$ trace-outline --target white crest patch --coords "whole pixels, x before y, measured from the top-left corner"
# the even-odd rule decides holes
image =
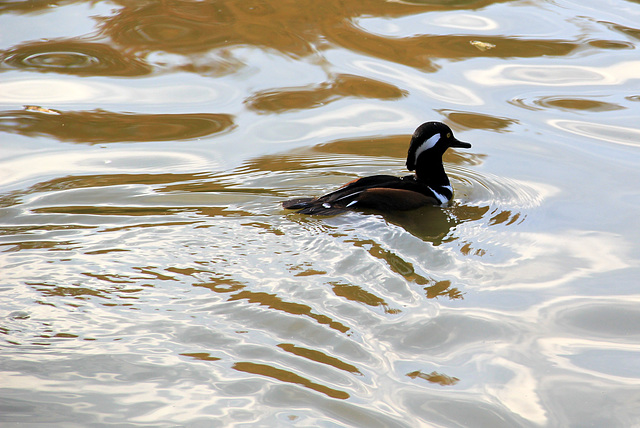
[[[414,159],[414,163],[417,163],[418,158],[421,153],[425,151],[434,147],[440,139],[440,134],[436,134],[426,140],[416,149]]]

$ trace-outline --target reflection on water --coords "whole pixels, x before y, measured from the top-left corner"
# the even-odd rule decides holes
[[[2,54],[3,64],[13,68],[43,72],[51,72],[84,76],[139,76],[151,73],[152,68],[147,64],[130,55],[126,55],[106,44],[74,40],[62,41],[31,42],[24,45],[14,47]]]
[[[136,114],[101,111],[62,111],[27,105],[24,111],[10,111],[0,112],[0,132],[18,133],[28,137],[47,136],[62,141],[68,141],[80,143],[99,144],[114,142],[165,141],[183,140],[207,136],[232,129],[234,125],[233,116],[226,114]]]
[[[250,98],[247,103],[250,108],[263,112],[281,112],[293,110],[313,108],[323,106],[332,101],[351,96],[357,96],[384,99],[393,99],[402,97],[405,92],[396,87],[379,81],[346,75],[339,75],[330,83],[325,83],[313,88],[306,87],[298,89],[267,91],[257,94]]]
[[[638,47],[637,3],[624,0],[549,3],[491,0],[379,2],[170,1],[137,2],[6,2],[0,5],[0,25],[9,36],[0,45],[0,266],[0,336],[3,350],[0,424],[76,425],[445,427],[636,426],[640,420],[638,382],[638,207]],[[280,201],[298,196],[319,195],[357,177],[376,174],[404,175],[409,133],[425,120],[443,120],[475,146],[471,152],[448,151],[443,160],[456,194],[450,205],[395,213],[355,212],[317,219],[281,210]]]

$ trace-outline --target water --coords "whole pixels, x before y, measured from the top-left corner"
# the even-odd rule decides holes
[[[270,2],[16,2],[0,5],[0,136],[0,321],[0,422],[2,426],[296,426],[387,427],[640,426],[639,183],[640,5],[633,1]],[[281,210],[280,200],[320,194],[362,175],[403,174],[410,133],[425,120],[443,120],[473,149],[448,151],[444,162],[457,195],[451,206],[382,215],[355,213],[326,218],[306,217]]]

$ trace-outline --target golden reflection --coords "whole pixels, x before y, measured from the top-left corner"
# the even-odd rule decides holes
[[[427,298],[436,298],[442,296],[447,296],[450,300],[463,298],[463,294],[457,287],[451,287],[451,281],[436,281],[425,277],[415,272],[413,265],[406,261],[396,254],[390,251],[383,249],[380,244],[372,240],[362,240],[352,239],[344,242],[352,242],[354,246],[366,249],[373,257],[385,261],[390,269],[394,272],[399,274],[407,280],[420,285],[428,285],[424,288]]]
[[[405,375],[413,379],[420,378],[432,383],[436,383],[443,386],[455,385],[459,380],[458,378],[449,376],[445,374],[439,373],[434,371],[427,374],[420,371],[414,371]]]
[[[60,140],[79,143],[100,144],[118,142],[166,141],[191,139],[228,131],[235,126],[233,116],[226,114],[195,113],[191,114],[150,114],[116,113],[102,110],[86,111],[63,111],[47,109],[48,113],[33,109],[39,106],[27,106],[27,110],[13,110],[0,112],[0,131],[18,134],[31,137],[46,136]]]
[[[582,98],[569,98],[553,96],[543,97],[536,99],[534,103],[543,107],[547,107],[570,111],[576,110],[600,112],[620,110],[626,108],[618,104]]]
[[[12,243],[4,243],[1,245],[8,246],[1,251],[6,252],[17,252],[25,250],[37,250],[62,251],[71,250],[78,245],[71,241],[62,241],[58,240],[54,241],[34,240],[25,241]],[[12,232],[13,228],[2,228]]]
[[[245,101],[249,108],[263,113],[279,113],[287,111],[308,109],[322,106],[339,99],[346,97],[355,97],[385,99],[398,99],[407,93],[393,85],[379,81],[363,77],[351,75],[337,75],[332,81],[309,87],[293,88],[263,91],[252,96]]]
[[[505,130],[511,125],[519,122],[515,119],[503,118],[485,114],[446,110],[437,110],[447,118],[453,129],[485,129],[500,132]]]
[[[423,35],[398,38],[392,38],[373,34],[365,31],[361,28],[349,25],[337,26],[332,34],[339,45],[350,50],[364,53],[368,55],[430,72],[436,71],[441,67],[432,61],[440,58],[461,59],[483,57],[503,58],[508,57],[519,57],[534,58],[542,56],[564,56],[569,54],[580,46],[578,43],[556,40],[539,39],[539,40],[516,39],[504,36],[489,36],[483,37],[483,43],[496,46],[489,50],[478,50],[473,43],[476,36],[456,35]]]
[[[100,205],[92,205],[90,206],[58,206],[37,208],[33,208],[30,212],[44,214],[59,214],[82,215],[109,216],[132,216],[136,217],[153,216],[159,216],[174,215],[179,212],[194,211],[190,208],[160,207],[140,207]]]
[[[327,387],[327,386],[312,382],[308,379],[301,376],[290,371],[279,369],[269,365],[246,362],[237,362],[231,367],[234,369],[239,371],[271,378],[278,380],[282,382],[298,384],[313,390],[324,394],[330,397],[340,399],[347,399],[351,396],[347,392]]]
[[[199,287],[205,287],[217,293],[235,293],[228,297],[228,301],[246,300],[250,303],[257,303],[268,308],[294,315],[303,315],[313,319],[320,324],[326,325],[343,333],[349,332],[349,328],[341,323],[333,320],[329,316],[318,314],[313,312],[310,306],[298,303],[285,301],[273,294],[262,292],[254,292],[246,289],[246,284],[231,278],[230,275],[221,275],[217,277],[211,277],[207,282],[195,282],[192,286]],[[171,271],[181,272],[181,270],[177,270],[173,267]]]
[[[332,366],[338,369],[346,371],[354,374],[363,375],[355,366],[344,362],[337,358],[329,356],[324,353],[319,351],[296,346],[288,343],[284,343],[276,345],[280,348],[295,355],[320,363]]]
[[[385,300],[365,290],[359,286],[355,285],[334,283],[331,283],[333,291],[336,296],[344,297],[348,300],[365,304],[373,307],[380,306],[384,309],[385,313],[395,314],[402,312],[400,309],[391,309]]]
[[[179,355],[189,357],[202,361],[217,361],[221,359],[222,358],[216,357],[212,357],[209,353],[205,353],[204,352],[200,353],[182,353]]]
[[[85,300],[92,297],[97,297],[105,299],[109,299],[108,292],[101,291],[86,287],[81,287],[61,286],[44,283],[27,282],[27,285],[33,286],[45,297],[55,296],[66,297],[71,297],[75,299]]]
[[[125,76],[130,77],[146,75],[151,73],[152,67],[148,64],[123,50],[118,50],[106,44],[73,39],[71,40],[54,40],[31,42],[14,47],[0,54],[0,60],[9,67],[30,71],[63,73],[84,76]]]
[[[447,296],[450,300],[459,299],[463,299],[463,293],[458,289],[454,287],[451,287],[451,282],[447,280],[437,281],[432,285],[424,288],[427,298],[436,298],[442,296]]]
[[[428,2],[382,2],[375,0],[364,0],[356,3],[337,1],[318,3],[287,0],[278,2],[265,0],[200,2],[180,0],[167,0],[159,2],[138,3],[122,2],[112,15],[97,17],[100,35],[111,43],[77,39],[28,42],[7,50],[3,56],[7,66],[43,72],[52,72],[82,75],[139,76],[151,73],[154,65],[146,58],[152,52],[167,52],[185,56],[188,60],[174,65],[174,69],[217,75],[232,72],[244,65],[234,58],[230,48],[248,46],[275,51],[294,58],[309,57],[334,46],[364,53],[370,56],[434,72],[438,67],[433,61],[438,58],[460,59],[490,56],[503,58],[566,55],[579,47],[578,43],[560,40],[515,38],[503,36],[483,36],[481,46],[492,46],[492,49],[479,49],[474,35],[412,35],[405,37],[389,37],[368,32],[357,24],[359,18],[373,16],[391,18],[455,8],[467,8],[472,4],[492,4],[501,0],[469,1],[453,5]],[[11,10],[33,12],[32,2],[25,2],[23,8],[15,3]],[[161,60],[159,66],[172,68]],[[208,57],[203,53],[214,53]]]
[[[294,315],[302,315],[310,317],[319,323],[324,324],[343,333],[345,333],[351,329],[339,322],[333,320],[327,316],[314,313],[310,306],[298,303],[284,301],[275,295],[263,292],[254,292],[247,290],[243,290],[229,297],[229,301],[242,300],[246,300],[252,303],[257,303],[262,306],[266,306],[273,309]]]
[[[106,174],[104,175],[80,175],[60,177],[34,184],[34,185],[21,191],[7,194],[0,196],[0,206],[9,206],[21,203],[19,199],[25,195],[44,192],[50,192],[59,190],[82,189],[97,187],[110,187],[129,184],[139,184],[151,186],[179,181],[183,181],[200,179],[204,176],[201,174]]]
[[[233,279],[228,275],[221,274],[219,277],[211,277],[208,281],[204,282],[197,282],[193,283],[193,286],[198,287],[202,287],[207,288],[212,291],[219,293],[228,293],[233,292],[244,289],[247,286],[239,281]]]
[[[265,2],[256,0],[245,2],[225,1],[209,2],[198,2],[178,0],[131,5],[126,4],[113,15],[101,19],[102,32],[119,45],[138,51],[150,51],[161,50],[174,53],[190,54],[233,45],[257,46],[274,49],[291,55],[302,56],[310,54],[314,51],[307,41],[298,35],[306,33],[300,27],[307,27],[310,19],[304,19],[303,14],[312,12],[298,3],[294,5],[280,5],[276,8]]]

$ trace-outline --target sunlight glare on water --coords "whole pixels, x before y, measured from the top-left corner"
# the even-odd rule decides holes
[[[10,2],[0,5],[0,185],[0,426],[99,426],[544,427],[628,427],[640,425],[639,196],[640,88],[640,4],[629,0],[536,2],[487,0],[318,2],[282,1],[172,1]],[[449,149],[442,159],[456,194],[447,206],[384,213],[354,211],[330,217],[308,216],[282,209],[283,200],[324,194],[358,177],[379,174],[404,175],[409,138],[417,126],[430,119],[445,122],[471,149]]]

